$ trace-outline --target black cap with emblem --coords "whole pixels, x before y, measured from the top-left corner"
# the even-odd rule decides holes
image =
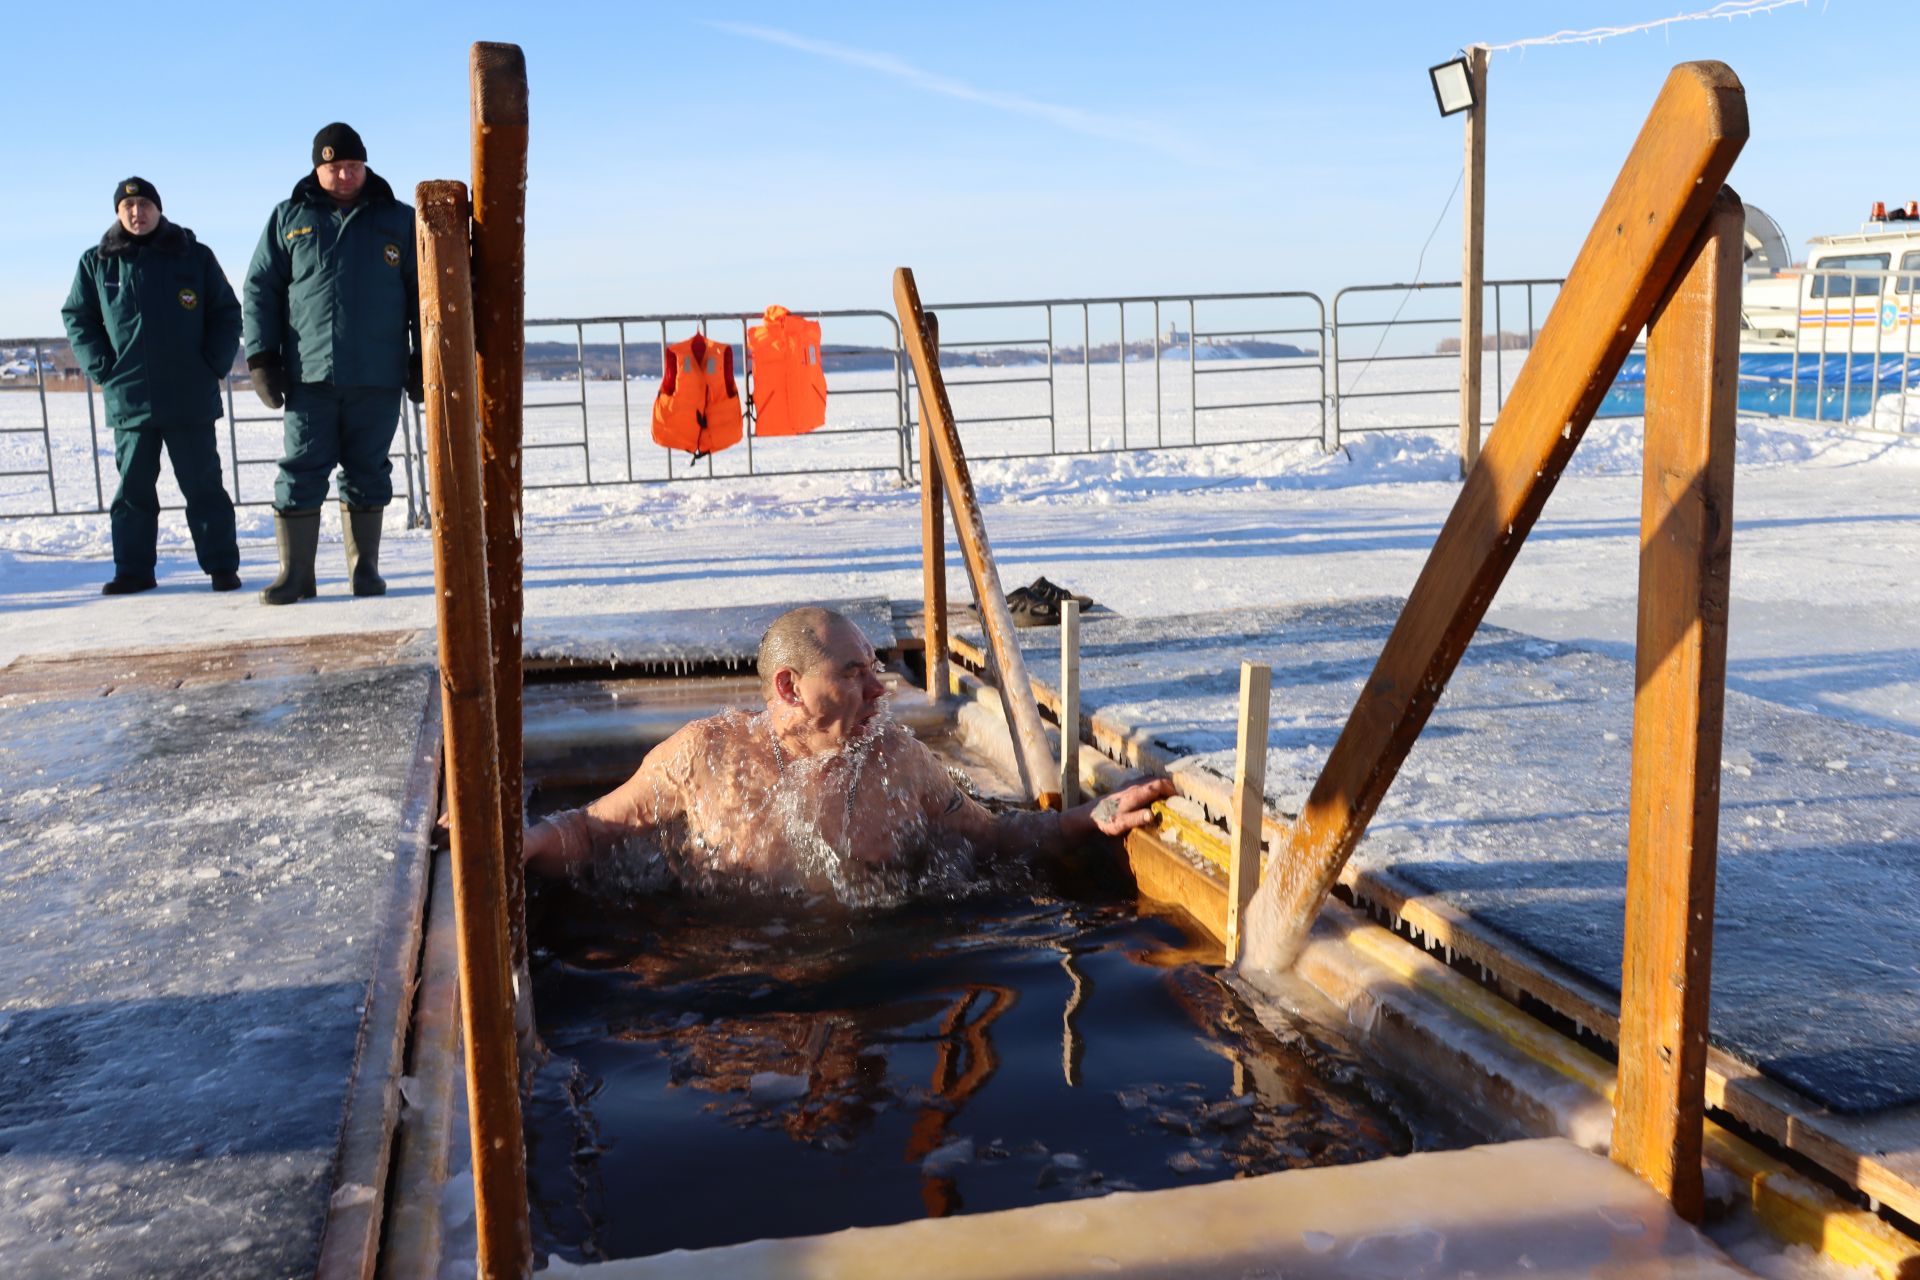
[[[121,203],[126,200],[143,198],[152,202],[157,210],[163,209],[161,199],[156,189],[143,178],[130,177],[116,184],[113,204],[116,214]]]
[[[325,126],[314,137],[312,152],[312,162],[316,168],[323,164],[345,161],[367,161],[367,153],[361,138],[353,128],[345,123],[335,122]]]

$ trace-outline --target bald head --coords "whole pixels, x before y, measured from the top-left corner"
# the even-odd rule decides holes
[[[788,611],[777,618],[764,633],[758,650],[757,667],[764,694],[771,700],[774,695],[774,677],[783,668],[792,670],[796,677],[805,676],[836,651],[835,641],[844,639],[849,631],[859,635],[857,628],[844,616],[835,611],[817,606],[805,606]]]

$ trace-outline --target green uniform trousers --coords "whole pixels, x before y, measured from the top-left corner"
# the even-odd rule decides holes
[[[284,418],[284,450],[275,487],[275,508],[281,511],[312,510],[323,506],[331,474],[337,465],[340,471],[339,498],[350,506],[363,509],[384,508],[393,498],[389,452],[398,424],[402,393],[399,387],[340,387],[325,383],[297,383],[289,388]]]
[[[114,431],[115,459],[120,481],[109,510],[115,572],[132,576],[150,576],[155,569],[157,532],[160,507],[157,488],[163,445],[186,504],[186,517],[200,568],[206,573],[237,572],[239,565],[233,504],[223,485],[214,423],[154,424]]]

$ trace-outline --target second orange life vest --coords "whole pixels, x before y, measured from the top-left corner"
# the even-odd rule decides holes
[[[652,411],[652,435],[655,442],[668,448],[688,451],[697,459],[741,442],[743,425],[741,402],[734,379],[732,347],[697,335],[664,348],[662,381]]]
[[[776,305],[767,307],[762,324],[751,329],[747,338],[752,372],[755,431],[756,436],[798,435],[811,431],[825,423],[827,388],[820,352],[821,325]]]

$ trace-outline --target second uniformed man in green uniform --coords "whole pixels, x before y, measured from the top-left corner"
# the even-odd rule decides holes
[[[333,470],[340,470],[339,495],[351,588],[356,597],[385,593],[377,565],[383,513],[392,496],[390,449],[400,415],[403,390],[417,401],[421,395],[414,213],[366,163],[366,148],[353,128],[338,122],[322,128],[313,141],[313,169],[272,212],[250,265],[245,286],[245,350],[255,389],[268,407],[285,408],[284,443],[274,501],[281,573],[261,594],[262,603],[280,605],[315,596],[314,567],[322,508]]]

